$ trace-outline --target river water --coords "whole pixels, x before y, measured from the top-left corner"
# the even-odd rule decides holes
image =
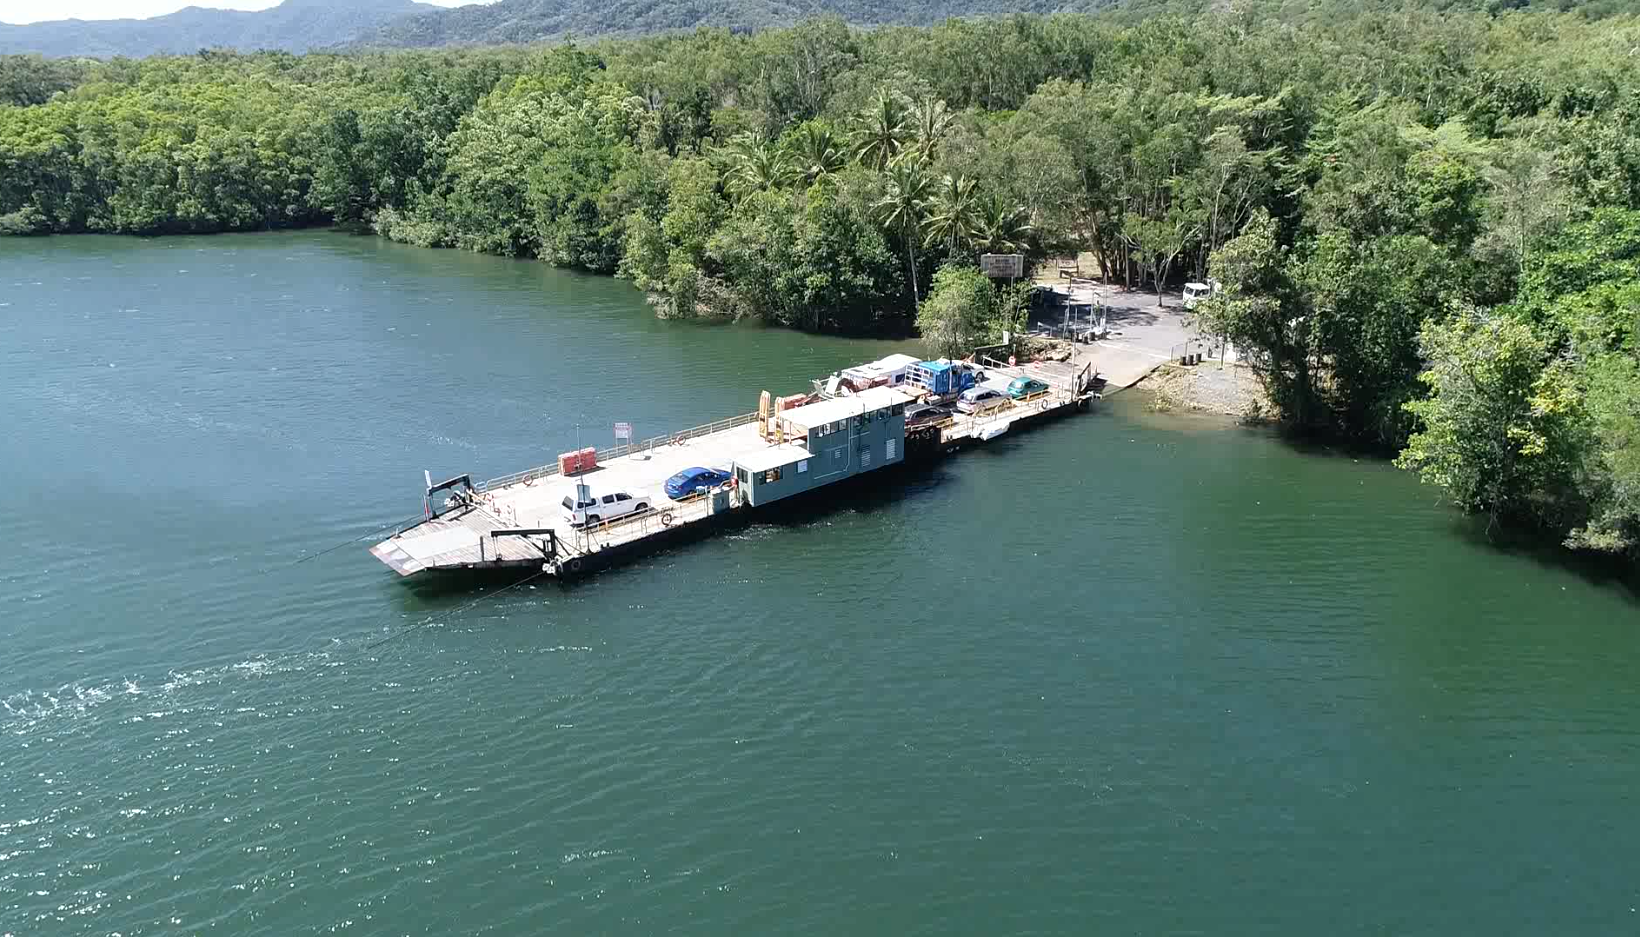
[[[0,519],[0,934],[908,933],[1611,934],[1640,930],[1640,607],[1624,589],[1491,546],[1413,480],[1380,462],[1296,450],[1258,430],[1147,413],[1138,395],[946,461],[840,508],[667,552],[574,587],[525,587],[495,596],[408,589],[358,545],[295,562],[419,510],[422,473],[493,475],[544,462],[573,445],[606,445],[617,419],[648,435],[754,409],[757,397],[899,346],[750,327],[658,322],[627,284],[518,262],[307,232],[150,240],[90,237],[0,241]]]

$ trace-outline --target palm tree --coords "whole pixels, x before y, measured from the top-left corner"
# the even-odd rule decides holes
[[[797,174],[810,184],[841,170],[846,163],[846,155],[833,130],[823,123],[811,121],[802,125],[797,131],[790,144],[789,154]]]
[[[1033,230],[1026,211],[1022,206],[1005,200],[994,193],[987,198],[980,200],[973,229],[973,246],[979,253],[1018,253],[1023,251]]]
[[[907,120],[904,104],[898,96],[882,89],[875,102],[862,113],[859,124],[852,135],[857,155],[862,163],[880,171],[886,171],[889,165],[900,152],[908,136]]]
[[[739,199],[754,191],[777,188],[792,180],[792,169],[785,152],[761,134],[748,132],[735,136],[727,148],[727,167],[724,180],[725,188]]]
[[[944,101],[930,96],[921,101],[913,108],[912,119],[914,140],[917,148],[925,159],[932,160],[940,142],[949,130],[953,117]]]
[[[907,248],[914,304],[920,304],[915,259],[915,247],[920,235],[934,185],[925,170],[922,161],[912,154],[892,162],[887,166],[885,192],[874,204],[880,222],[885,228],[898,231]]]
[[[926,244],[945,243],[950,254],[956,255],[959,244],[971,241],[977,221],[978,200],[975,193],[976,182],[966,177],[957,177],[947,174],[940,181],[930,203],[931,214],[928,221]]]

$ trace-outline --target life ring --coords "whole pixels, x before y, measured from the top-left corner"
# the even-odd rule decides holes
[[[670,443],[675,446],[681,446],[684,441],[683,434],[679,433],[673,436]]]
[[[578,573],[584,568],[584,563],[582,559],[577,557],[569,560],[566,565],[567,570],[572,573]]]
[[[674,513],[670,511],[666,511],[661,514],[660,520],[664,528],[671,526],[675,519]]]

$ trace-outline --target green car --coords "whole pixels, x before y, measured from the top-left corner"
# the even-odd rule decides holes
[[[1048,385],[1042,381],[1032,378],[1020,377],[1013,380],[1008,387],[1007,394],[1015,400],[1026,399],[1048,391]]]

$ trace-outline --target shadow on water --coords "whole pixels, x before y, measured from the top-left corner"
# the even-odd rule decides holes
[[[487,593],[494,593],[530,582],[537,584],[557,584],[558,580],[539,569],[514,568],[486,568],[446,572],[438,575],[414,577],[397,582],[398,606],[406,613],[438,611],[483,597]]]
[[[1615,555],[1573,550],[1564,546],[1552,532],[1529,526],[1494,524],[1487,517],[1462,514],[1437,496],[1450,518],[1449,531],[1462,542],[1504,556],[1528,560],[1543,568],[1570,572],[1588,584],[1618,591],[1631,603],[1640,604],[1640,567],[1635,556]],[[1390,465],[1394,456],[1382,447],[1296,431],[1277,426],[1269,430],[1292,451],[1305,456],[1325,458],[1347,458]]]
[[[1455,537],[1467,544],[1509,557],[1528,560],[1543,568],[1569,572],[1590,585],[1608,589],[1620,594],[1631,603],[1640,606],[1640,569],[1634,556],[1575,551],[1554,540],[1552,534],[1540,530],[1492,524],[1485,517],[1462,515],[1453,510],[1450,531]]]

